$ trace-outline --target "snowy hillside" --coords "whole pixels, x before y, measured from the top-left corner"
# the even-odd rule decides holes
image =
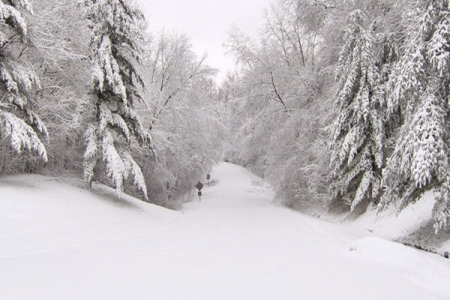
[[[450,299],[450,261],[442,257],[410,248],[372,236],[368,231],[344,224],[333,224],[311,218],[272,203],[272,193],[259,179],[245,169],[224,162],[213,171],[212,177],[218,184],[203,189],[202,202],[194,201],[186,205],[182,212],[174,212],[124,196],[119,200],[112,190],[96,186],[94,193],[67,184],[53,178],[38,176],[20,176],[0,179],[0,299],[6,299]]]

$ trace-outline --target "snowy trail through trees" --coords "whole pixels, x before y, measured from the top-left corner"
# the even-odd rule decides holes
[[[110,195],[97,195],[39,176],[24,176],[0,179],[0,218],[0,299],[446,299],[450,298],[450,262],[444,258],[373,237],[343,224],[334,224],[311,218],[272,203],[272,192],[256,176],[236,165],[224,163],[213,169],[212,178],[217,184],[203,189],[202,202],[194,201],[186,205],[181,213],[170,211],[126,197],[119,200]]]

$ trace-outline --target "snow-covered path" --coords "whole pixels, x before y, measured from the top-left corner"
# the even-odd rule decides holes
[[[214,169],[211,177],[219,183],[203,189],[202,203],[195,201],[186,205],[182,213],[169,211],[128,198],[118,200],[106,195],[97,195],[40,177],[21,177],[0,180],[0,286],[0,299],[450,299],[450,262],[444,258],[412,249],[373,237],[365,237],[363,233],[344,225],[333,224],[314,219],[271,203],[271,194],[254,175],[242,168],[228,163],[224,163]]]

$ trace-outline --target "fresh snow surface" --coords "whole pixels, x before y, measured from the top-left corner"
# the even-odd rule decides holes
[[[119,199],[112,190],[99,186],[95,187],[94,193],[70,185],[54,178],[38,176],[17,176],[0,179],[0,299],[259,299],[450,299],[450,260],[372,236],[365,230],[344,224],[334,224],[309,217],[272,203],[273,194],[261,180],[241,167],[224,162],[213,170],[212,179],[218,184],[203,188],[202,203],[197,200],[187,204],[181,212],[174,212],[124,196]]]
[[[435,194],[430,191],[424,194],[423,198],[415,203],[408,206],[399,213],[397,207],[390,207],[386,210],[380,213],[376,208],[371,208],[362,216],[348,224],[353,227],[365,230],[377,236],[390,240],[401,241],[415,245],[420,246],[444,256],[445,252],[450,252],[450,241],[448,238],[450,231],[447,229],[448,234],[441,231],[439,235],[435,235],[433,226],[434,222],[432,213],[435,203]]]

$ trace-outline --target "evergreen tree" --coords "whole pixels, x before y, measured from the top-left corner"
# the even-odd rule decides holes
[[[405,39],[404,53],[395,68],[392,77],[391,94],[388,100],[389,111],[393,114],[400,112],[403,121],[396,143],[395,151],[389,159],[383,175],[386,191],[380,204],[380,209],[392,203],[398,203],[399,210],[416,201],[428,190],[434,190],[436,194],[436,202],[433,214],[436,222],[434,229],[438,230],[448,225],[450,220],[450,166],[449,155],[450,121],[449,116],[450,54],[450,19],[449,2],[445,0],[421,0],[414,3],[406,15],[408,33]]]
[[[383,79],[380,72],[381,56],[376,44],[374,30],[371,24],[367,30],[362,10],[353,10],[348,17],[349,23],[344,36],[345,43],[340,53],[337,72],[338,86],[337,102],[338,114],[332,126],[332,153],[331,164],[334,169],[333,180],[331,188],[335,201],[343,201],[350,206],[352,211],[364,200],[374,202],[378,201],[380,194],[380,186],[381,170],[384,165],[385,121],[385,104]]]
[[[84,156],[84,178],[91,183],[94,175],[94,169],[100,157],[106,165],[107,176],[112,180],[118,192],[122,192],[124,182],[130,174],[134,176],[134,184],[147,196],[145,181],[141,169],[130,153],[130,148],[133,142],[137,141],[141,146],[151,148],[151,137],[145,130],[138,116],[133,110],[133,101],[142,99],[140,88],[143,83],[135,64],[141,62],[142,45],[143,37],[138,23],[144,19],[141,11],[131,5],[127,0],[86,0],[83,2],[91,32],[91,57],[93,65],[93,88],[95,111],[94,121],[88,125],[86,133],[87,147]]]
[[[46,128],[38,116],[32,109],[32,104],[31,93],[33,89],[39,87],[40,83],[39,79],[31,65],[21,61],[20,56],[20,52],[25,45],[25,38],[27,34],[27,25],[19,9],[23,9],[32,14],[32,8],[27,0],[15,1],[6,1],[2,0],[0,3],[0,133],[4,148],[8,142],[10,146],[16,153],[21,153],[23,150],[34,151],[38,153],[44,161],[47,161],[47,155],[46,150],[39,138],[37,132],[49,137]],[[2,156],[6,155],[4,150]]]

